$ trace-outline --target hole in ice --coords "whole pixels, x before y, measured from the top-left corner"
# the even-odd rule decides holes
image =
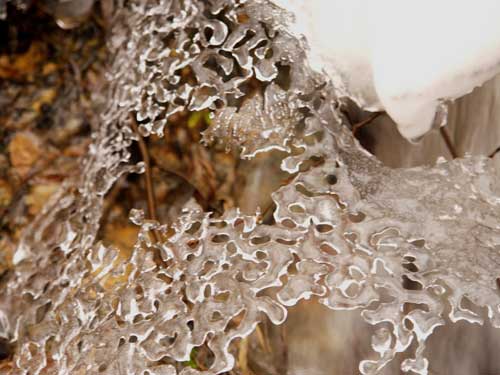
[[[168,284],[172,284],[170,283],[174,280],[172,278],[164,273],[157,273],[155,277],[163,281]]]
[[[337,251],[331,246],[328,244],[324,243],[320,245],[320,251],[321,251],[329,255],[334,256],[338,255],[340,253]]]
[[[292,204],[288,207],[291,212],[296,213],[301,213],[299,214],[305,213],[305,209],[300,205],[298,204]]]
[[[185,231],[188,233],[192,235],[193,235],[198,231],[201,226],[201,223],[199,222],[195,222]]]
[[[203,31],[205,38],[209,42],[214,33],[214,31],[212,27],[206,26]]]
[[[294,259],[293,260],[288,267],[287,272],[288,275],[296,275],[298,272],[297,268],[297,264],[300,260],[298,256],[294,253],[293,256]]]
[[[211,271],[214,265],[214,262],[212,261],[207,261],[204,265],[199,275],[200,275],[200,277],[204,276],[209,272]]]
[[[206,285],[204,289],[203,294],[205,298],[209,298],[212,294],[212,289],[209,283],[208,285]]]
[[[228,291],[224,291],[226,292],[221,292],[215,295],[214,299],[217,301],[224,302],[228,300],[230,295],[230,292]]]
[[[139,285],[138,284],[135,288],[135,291],[138,297],[142,298],[144,294],[144,292],[143,288]]]
[[[199,240],[195,239],[191,239],[193,240],[189,240],[186,244],[189,248],[194,249],[198,246],[199,242]]]
[[[278,70],[278,74],[274,82],[282,89],[286,91],[288,91],[290,87],[291,82],[290,73],[290,66],[288,65],[283,65],[279,63],[276,66]]]
[[[223,317],[219,311],[214,311],[210,319],[213,323],[214,322],[221,320]]]
[[[229,256],[232,256],[236,254],[237,250],[237,249],[236,245],[232,242],[226,244],[226,248]]]
[[[409,278],[408,276],[404,275],[402,277],[403,281],[403,285],[405,289],[410,290],[421,290],[423,289],[423,285],[420,283]]]
[[[404,326],[407,330],[413,330],[414,326],[413,322],[410,319],[406,318],[405,318],[403,322]]]
[[[173,335],[175,336],[166,336],[162,337],[159,341],[160,345],[167,347],[172,345],[174,344],[176,340],[178,335],[177,332]]]
[[[265,48],[264,47],[269,44],[267,40],[261,40],[254,46],[253,46],[251,50],[252,56],[260,58],[261,57],[266,57],[267,49]],[[266,50],[266,51],[264,54],[263,51]]]
[[[425,240],[423,239],[416,239],[418,240],[414,240],[410,242],[413,245],[419,248],[423,248],[425,245]]]
[[[243,230],[245,225],[244,220],[240,219],[236,219],[233,225],[233,226],[236,230],[241,231]]]
[[[320,233],[325,233],[330,232],[334,229],[332,225],[326,224],[320,224],[316,226],[316,230]]]
[[[36,324],[40,323],[45,317],[47,313],[52,305],[52,304],[50,301],[41,306],[36,310]]]
[[[236,49],[242,46],[243,45],[256,35],[256,33],[255,31],[251,29],[247,29],[243,37],[234,45],[233,49]]]
[[[296,244],[298,242],[295,240],[289,240],[278,238],[277,237],[276,242],[285,245],[292,246]]]
[[[349,215],[348,216],[350,221],[354,223],[359,223],[363,221],[366,217],[366,216],[364,213],[360,212],[357,212],[353,213],[349,213]]]
[[[284,219],[281,223],[281,224],[290,229],[292,229],[296,227],[296,224],[290,219]]]
[[[253,237],[250,242],[254,245],[260,245],[266,243],[270,241],[270,236],[263,236],[259,237]]]
[[[330,174],[325,177],[326,181],[329,185],[335,185],[338,181],[337,176],[333,174]]]
[[[403,312],[404,310],[407,314],[408,313],[415,310],[422,310],[426,312],[429,312],[429,308],[427,304],[421,303],[415,303],[405,302],[403,305]]]
[[[246,314],[246,310],[244,309],[243,309],[230,320],[227,325],[227,329],[229,330],[238,328],[241,323],[243,320]]]
[[[403,262],[402,267],[411,272],[418,272],[418,267],[412,262]]]
[[[315,195],[314,193],[305,188],[305,186],[301,184],[297,184],[296,183],[295,188],[297,191],[305,196],[310,197],[314,197]]]
[[[137,314],[133,319],[133,323],[135,324],[140,322],[144,320],[144,316],[141,314]]]
[[[305,172],[309,170],[314,167],[317,167],[324,163],[324,158],[320,156],[312,156],[312,157],[305,161],[300,164],[299,171],[301,172]]]
[[[255,255],[256,256],[258,260],[263,260],[267,258],[267,253],[263,251],[260,251],[260,250],[256,252]]]
[[[129,338],[129,343],[136,343],[138,341],[138,337],[134,335],[131,335]]]
[[[460,301],[460,308],[461,308],[470,312],[475,315],[480,316],[484,315],[482,311],[486,311],[486,308],[483,308],[478,306],[467,297],[463,296]]]
[[[358,283],[356,282],[352,282],[348,287],[342,290],[342,292],[345,296],[350,298],[354,298],[358,295],[360,291],[360,287]]]

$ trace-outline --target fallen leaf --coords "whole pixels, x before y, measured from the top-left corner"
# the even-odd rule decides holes
[[[47,105],[52,103],[56,97],[57,91],[56,89],[52,88],[47,88],[49,89],[45,89],[40,92],[35,100],[32,105],[32,109],[38,113],[40,113],[43,105],[47,104]]]
[[[25,53],[14,56],[2,55],[0,57],[0,78],[7,79],[23,79],[30,78],[30,76],[34,74],[40,62],[41,61],[46,58],[46,50],[42,44],[38,43],[32,43],[29,49]]]
[[[37,161],[40,157],[42,153],[42,143],[38,137],[31,132],[18,132],[12,139],[8,145],[8,149],[11,165],[15,168],[17,173],[22,177],[26,177],[28,175],[31,168]]]
[[[2,179],[1,181],[0,179],[0,207],[7,207],[10,202],[12,198],[12,189],[9,183]]]
[[[39,213],[45,204],[50,198],[57,190],[60,186],[60,184],[54,183],[48,183],[46,184],[35,185],[31,187],[30,192],[25,199],[26,204],[28,207],[28,211],[31,215],[35,215]]]

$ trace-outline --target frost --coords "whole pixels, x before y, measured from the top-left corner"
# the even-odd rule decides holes
[[[358,309],[366,321],[377,328],[372,339],[373,356],[359,364],[362,374],[376,374],[399,353],[406,352],[414,341],[416,350],[402,362],[402,370],[426,375],[432,366],[425,358],[425,341],[438,326],[461,320],[482,323],[481,317],[468,306],[486,307],[492,325],[500,327],[500,295],[497,284],[500,271],[500,181],[488,159],[470,157],[426,168],[388,169],[360,147],[339,117],[333,87],[324,77],[309,70],[302,45],[284,30],[285,17],[269,2],[220,0],[209,2],[162,0],[132,3],[121,13],[109,44],[116,57],[109,73],[110,83],[101,125],[82,164],[81,178],[70,181],[49,203],[24,234],[16,254],[17,267],[2,291],[1,306],[5,333],[17,344],[13,373],[199,374],[216,374],[231,370],[235,361],[230,345],[236,338],[247,337],[266,316],[277,325],[286,319],[288,307],[316,295],[330,309]],[[210,136],[223,137],[243,147],[244,157],[272,147],[290,151],[281,168],[292,174],[291,181],[271,195],[276,206],[273,225],[262,224],[257,216],[248,216],[235,209],[215,218],[190,201],[172,226],[147,220],[141,211],[131,211],[130,220],[141,228],[130,259],[123,259],[119,252],[96,241],[104,195],[122,174],[142,171],[142,167],[130,164],[128,148],[136,136],[129,128],[129,112],[134,112],[145,134],[162,134],[170,115],[182,111],[207,110],[215,114]],[[207,347],[210,353],[206,372],[185,365],[193,348]],[[263,92],[251,91],[251,81],[260,80]]]
[[[218,112],[213,121],[213,125],[205,133],[206,139],[227,139],[230,143],[226,146],[242,147],[241,157],[253,157],[259,152],[264,152],[270,149],[280,149],[284,151],[290,151],[286,145],[294,133],[295,128],[303,117],[295,106],[293,99],[276,84],[272,83],[265,90],[264,95],[256,94],[244,102],[239,109],[235,107],[227,107]]]

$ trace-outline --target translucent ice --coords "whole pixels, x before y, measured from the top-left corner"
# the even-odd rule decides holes
[[[235,364],[230,342],[249,335],[266,316],[276,325],[285,321],[288,307],[315,295],[330,309],[359,310],[365,320],[377,328],[371,343],[374,355],[360,364],[362,374],[376,374],[399,353],[407,351],[402,370],[426,375],[432,366],[425,357],[425,342],[438,326],[462,320],[481,323],[483,319],[468,306],[485,307],[492,325],[500,327],[500,296],[497,282],[500,272],[500,181],[488,159],[471,157],[424,168],[392,169],[385,167],[360,147],[340,118],[333,83],[309,69],[302,44],[285,31],[285,15],[266,1],[134,1],[121,11],[109,42],[114,61],[110,69],[106,106],[89,152],[82,161],[81,178],[68,181],[23,235],[17,251],[15,272],[4,281],[0,301],[3,333],[16,342],[12,373],[197,374],[216,374],[230,370]],[[144,134],[162,134],[170,115],[180,111],[205,109],[213,112],[211,136],[242,145],[246,157],[269,147],[289,151],[281,168],[292,174],[290,181],[271,195],[276,206],[273,225],[262,224],[257,216],[243,215],[237,208],[215,218],[191,201],[171,226],[148,220],[139,210],[131,211],[130,220],[141,228],[130,258],[124,259],[117,250],[96,241],[105,195],[121,175],[143,170],[130,162],[129,145],[138,136],[130,130],[130,112],[135,113]],[[207,347],[212,356],[205,372],[186,366],[193,348]],[[256,79],[263,92],[249,92],[247,84]],[[193,79],[186,80],[180,70],[189,71]]]

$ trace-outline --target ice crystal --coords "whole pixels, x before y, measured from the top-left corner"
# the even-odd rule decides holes
[[[471,157],[424,168],[388,169],[359,147],[337,111],[337,102],[328,79],[309,70],[303,45],[285,31],[286,18],[270,3],[263,1],[182,1],[161,0],[132,2],[122,12],[109,42],[115,57],[109,73],[107,104],[88,155],[83,159],[81,179],[69,181],[25,232],[16,253],[17,266],[1,295],[3,333],[17,343],[13,373],[195,374],[200,372],[215,374],[230,370],[235,363],[229,344],[237,338],[248,336],[265,316],[278,325],[286,319],[287,307],[315,295],[330,309],[359,309],[365,320],[377,328],[372,340],[373,356],[359,364],[362,374],[375,374],[415,341],[417,350],[402,363],[402,370],[426,374],[430,365],[425,358],[425,342],[437,326],[460,320],[482,323],[481,317],[466,307],[468,302],[487,309],[492,325],[500,327],[500,296],[497,284],[500,266],[500,181],[488,159]],[[231,210],[216,218],[191,202],[172,226],[146,220],[142,211],[132,210],[130,220],[141,228],[130,259],[123,259],[117,250],[96,241],[104,195],[123,173],[141,172],[142,165],[130,165],[128,147],[136,136],[130,129],[130,113],[134,113],[144,134],[162,134],[169,117],[176,112],[210,110],[214,117],[210,136],[236,137],[247,156],[271,147],[289,151],[281,166],[294,177],[272,195],[276,207],[273,225],[262,224],[258,217]],[[208,346],[212,359],[205,372],[185,365],[193,348]],[[252,90],[252,80],[260,81],[263,92]]]

